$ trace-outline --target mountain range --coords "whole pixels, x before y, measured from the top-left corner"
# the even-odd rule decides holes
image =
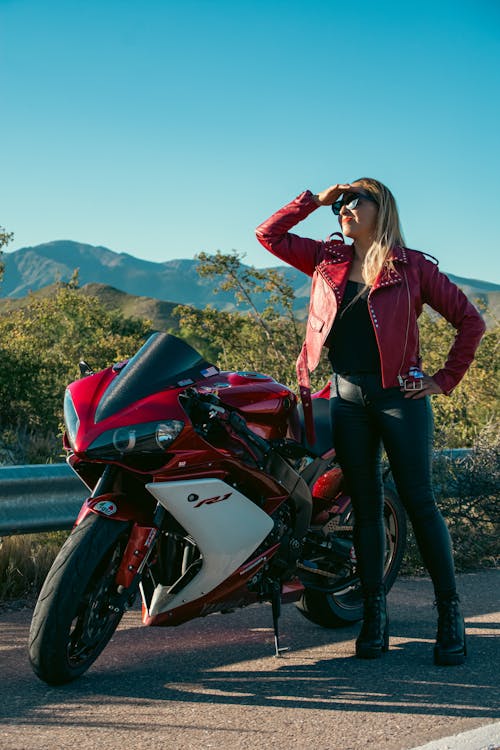
[[[218,279],[198,276],[196,259],[178,259],[160,263],[143,260],[126,253],[118,253],[107,248],[80,243],[69,240],[59,240],[30,247],[25,247],[3,255],[5,270],[0,292],[2,297],[7,298],[15,305],[14,300],[47,287],[58,281],[69,281],[77,268],[80,286],[102,293],[104,287],[113,287],[106,294],[108,301],[113,296],[121,301],[120,308],[126,303],[121,291],[136,298],[150,298],[149,307],[153,300],[174,303],[190,304],[201,309],[209,303],[220,310],[236,310],[233,292],[213,293]],[[480,300],[488,305],[492,313],[498,317],[500,305],[500,285],[474,279],[463,278],[448,274],[449,278],[461,287],[473,301]],[[300,272],[290,267],[280,267],[294,290],[296,299],[295,306],[299,317],[306,317],[310,287],[310,279]],[[139,315],[140,301],[136,299],[127,301],[128,314]],[[264,307],[265,295],[257,302]]]

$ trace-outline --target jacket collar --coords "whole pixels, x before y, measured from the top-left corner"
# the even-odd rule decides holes
[[[352,246],[336,241],[325,243],[325,256],[322,262],[323,264],[330,263],[340,263],[353,260],[353,251]]]
[[[395,261],[406,265],[409,263],[406,248],[398,246],[395,246],[389,254],[379,274],[372,287],[372,292],[377,289],[402,283],[403,277],[396,267],[391,269],[389,265],[389,261]]]
[[[336,241],[325,242],[326,256],[324,259],[327,262],[342,262],[352,259],[353,253],[352,245],[350,245]],[[400,246],[394,246],[387,257],[387,260],[392,261],[398,261],[405,264],[409,263],[407,249]]]
[[[353,257],[353,251],[351,246],[336,242],[330,243],[325,244],[325,254],[323,258],[316,268],[316,272],[325,279],[327,283],[333,290],[337,299],[339,305],[342,299],[347,281],[349,270]]]
[[[353,250],[351,245],[335,242],[328,242],[325,246],[326,251],[325,256],[316,269],[327,281],[334,290],[337,296],[341,298],[347,277],[348,270],[353,258]],[[385,262],[373,286],[371,291],[381,288],[398,284],[403,281],[403,277],[396,268],[390,269],[388,262]],[[406,247],[395,246],[388,255],[387,261],[395,261],[406,265],[409,261]]]
[[[407,264],[408,262],[408,256],[406,248],[398,246],[395,246],[388,255],[387,260],[398,261]]]

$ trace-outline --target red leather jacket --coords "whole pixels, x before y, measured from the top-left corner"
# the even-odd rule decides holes
[[[383,388],[399,386],[398,376],[407,375],[411,366],[420,366],[418,319],[425,302],[450,322],[458,331],[443,367],[432,376],[445,394],[449,394],[462,378],[472,361],[477,347],[486,328],[481,316],[462,291],[439,271],[436,263],[430,261],[420,252],[402,247],[395,247],[388,259],[393,261],[394,271],[385,264],[370,291],[368,298],[368,304],[380,355]],[[309,385],[309,374],[318,364],[322,348],[330,330],[344,294],[353,257],[353,247],[338,241],[318,241],[300,237],[288,231],[318,207],[311,191],[305,191],[259,226],[256,231],[257,237],[263,246],[279,258],[312,277],[311,296],[305,343],[296,365],[302,395],[306,395]]]

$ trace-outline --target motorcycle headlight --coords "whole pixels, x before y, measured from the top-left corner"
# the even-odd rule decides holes
[[[164,421],[139,424],[106,431],[95,440],[86,451],[86,455],[101,458],[112,458],[132,454],[138,455],[143,454],[160,454],[168,448],[180,434],[184,426],[184,422],[180,420],[166,420]]]
[[[64,399],[64,419],[68,440],[71,447],[73,448],[77,433],[80,425],[80,421],[73,402],[69,389],[66,389]]]

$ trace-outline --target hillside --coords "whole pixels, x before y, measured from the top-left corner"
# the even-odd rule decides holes
[[[116,253],[104,247],[97,247],[69,241],[57,241],[4,254],[5,270],[1,291],[3,297],[16,298],[25,296],[28,292],[38,290],[57,281],[68,281],[77,267],[80,284],[98,283],[110,286],[132,295],[193,305],[202,308],[210,302],[220,309],[234,309],[234,299],[231,293],[221,293],[214,296],[213,289],[215,285],[212,280],[200,277],[196,270],[197,264],[196,260],[182,259],[158,263],[143,260],[124,253]]]
[[[145,318],[151,320],[155,329],[174,332],[178,330],[178,319],[171,314],[177,304],[152,298],[133,295],[128,294],[110,286],[98,283],[90,283],[85,285],[78,290],[82,295],[95,296],[109,309],[115,309],[120,311],[128,317]],[[54,294],[57,284],[52,284],[20,298],[0,298],[0,314],[8,314],[9,311],[21,309],[28,303],[29,299],[49,297]]]
[[[177,303],[190,304],[201,309],[210,304],[220,310],[235,310],[234,295],[230,292],[214,293],[215,280],[197,275],[197,260],[180,259],[157,263],[140,259],[125,253],[117,253],[105,247],[87,245],[68,240],[61,240],[4,253],[5,271],[0,293],[15,306],[15,299],[21,299],[31,292],[42,293],[57,281],[68,281],[77,267],[83,293],[96,293],[128,314],[143,315],[159,321],[169,320],[172,307]],[[489,325],[493,316],[500,317],[500,285],[478,280],[449,275],[473,301],[479,300],[490,307]],[[310,286],[310,280],[303,274],[290,267],[282,267],[283,273],[295,291],[296,298],[295,307],[298,317],[305,318],[307,310]],[[267,300],[262,294],[256,305],[263,308]],[[0,309],[10,309],[4,299]]]

